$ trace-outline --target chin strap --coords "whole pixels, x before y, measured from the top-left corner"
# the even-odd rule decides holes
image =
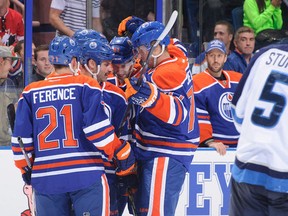
[[[154,56],[152,53],[151,57],[153,58],[153,68],[156,67],[157,59],[159,57],[164,53],[165,49],[165,45],[163,43],[161,47],[161,52],[159,54]]]
[[[81,63],[77,62],[77,66],[76,70],[74,69],[73,68],[70,62],[68,65],[69,65],[69,68],[75,76],[79,75],[79,73],[78,73],[80,69],[79,70],[80,66],[80,64]]]
[[[97,72],[95,73],[93,73],[90,69],[87,64],[84,64],[85,69],[91,74],[92,78],[95,78],[93,79],[97,80],[97,75],[99,74],[100,70],[100,65],[97,65]]]
[[[87,65],[86,63],[84,66],[87,71],[91,74],[92,78],[97,80],[97,74],[93,73]]]

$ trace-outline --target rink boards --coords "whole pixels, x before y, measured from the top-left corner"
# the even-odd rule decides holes
[[[235,155],[235,149],[228,149],[226,156],[221,156],[214,150],[209,148],[207,149],[199,148],[195,154],[195,156],[185,180],[176,211],[176,215],[190,216],[203,215],[215,216],[222,215],[228,215],[229,207],[230,185],[231,174],[230,173],[233,163]],[[23,184],[20,172],[16,167],[15,169],[11,148],[7,148],[0,148],[0,176],[1,194],[0,203],[1,215],[12,216],[20,216],[22,212],[28,209],[28,200],[26,196],[23,192]]]

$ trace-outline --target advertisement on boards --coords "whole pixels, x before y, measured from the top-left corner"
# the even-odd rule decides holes
[[[235,156],[235,149],[229,149],[225,156],[220,156],[214,149],[206,148],[199,148],[196,152],[183,186],[176,211],[176,215],[191,216],[220,216],[228,215],[229,211],[230,184],[231,174],[231,170]],[[32,188],[24,184],[22,180],[20,170],[17,169],[14,164],[12,150],[8,147],[4,147],[0,149],[0,176],[1,194],[0,203],[1,215],[10,216],[33,216],[32,212],[34,207],[33,203]],[[126,209],[123,215],[129,215]]]

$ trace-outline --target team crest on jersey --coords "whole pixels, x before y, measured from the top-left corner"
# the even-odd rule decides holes
[[[234,93],[230,92],[224,92],[220,97],[218,106],[220,115],[226,120],[230,122],[234,121],[233,120],[231,110],[231,104],[233,97]]]
[[[97,47],[97,43],[93,41],[93,42],[90,43],[89,46],[91,49],[96,49]]]

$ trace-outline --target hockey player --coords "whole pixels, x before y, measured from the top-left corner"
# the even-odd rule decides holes
[[[226,48],[223,42],[219,40],[214,40],[209,43],[205,52],[206,54],[206,60],[208,64],[208,68],[204,72],[194,75],[193,79],[194,85],[195,102],[197,109],[197,113],[199,121],[200,133],[200,146],[206,146],[215,148],[220,155],[226,154],[226,149],[228,146],[236,148],[239,135],[233,123],[233,120],[231,112],[231,103],[236,86],[237,86],[242,75],[236,72],[223,70],[223,66],[227,58]]]
[[[102,91],[97,81],[77,73],[73,68],[77,67],[77,63],[72,54],[75,47],[75,42],[66,36],[53,38],[49,48],[49,58],[55,69],[45,80],[32,83],[25,88],[18,102],[14,132],[12,138],[12,149],[14,154],[16,166],[21,170],[23,179],[28,185],[32,185],[34,189],[37,214],[42,216],[61,215],[69,215],[72,203],[76,215],[109,215],[109,190],[101,156],[103,151],[111,160],[113,156],[118,166],[117,174],[124,175],[134,169],[134,157],[129,143],[124,141],[121,146],[121,142],[115,135],[114,130],[104,110],[102,103]],[[24,148],[27,153],[27,162],[19,147],[22,139]],[[33,164],[32,168],[28,164],[28,159]]]
[[[199,139],[199,133],[197,119],[195,112],[193,89],[191,74],[187,60],[185,56],[171,56],[166,49],[169,42],[169,36],[166,36],[160,43],[153,52],[151,59],[148,59],[148,67],[151,68],[146,75],[146,79],[139,87],[137,84],[137,78],[132,78],[131,80],[125,79],[127,88],[125,93],[130,103],[135,105],[136,113],[133,128],[133,137],[136,141],[135,151],[138,161],[138,173],[139,183],[138,189],[135,195],[135,202],[137,215],[163,215],[167,216],[174,215],[180,192],[188,168],[193,158],[194,153],[197,148]],[[149,51],[152,47],[151,43],[157,39],[165,27],[160,23],[156,21],[142,24],[134,33],[131,40],[134,46],[138,51],[142,59],[146,59]]]
[[[102,88],[103,96],[103,101],[105,106],[105,110],[111,122],[115,129],[116,134],[120,134],[118,130],[123,117],[124,112],[126,108],[127,104],[126,98],[124,92],[118,87],[107,81],[108,74],[112,67],[111,62],[113,58],[113,51],[109,45],[110,44],[104,44],[97,40],[92,39],[85,42],[81,47],[81,52],[79,53],[81,66],[81,73],[87,76],[92,77],[98,81]],[[104,159],[105,170],[107,177],[109,185],[110,191],[110,215],[113,216],[121,215],[124,210],[125,206],[127,202],[127,197],[122,196],[122,189],[127,186],[128,180],[130,185],[135,184],[136,180],[136,176],[129,176],[118,178],[115,174],[115,168],[114,163]],[[128,139],[127,126],[126,124],[121,134],[121,138],[126,140]],[[125,180],[125,185],[123,185],[123,180]]]
[[[134,56],[133,47],[131,40],[127,37],[115,37],[111,40],[110,44],[114,52],[114,54],[112,62],[113,68],[113,72],[117,78],[117,85],[122,89],[125,91],[126,87],[126,85],[124,81],[125,78],[138,77],[139,77],[139,71],[140,71],[142,67],[139,62],[140,62],[140,59]]]
[[[232,169],[230,213],[229,211],[229,216],[255,215],[272,216],[276,215],[281,216],[287,215],[288,209],[288,160],[288,145],[287,141],[288,137],[287,125],[288,117],[287,101],[288,91],[288,43],[283,40],[283,44],[270,46],[262,49],[255,54],[237,88],[232,101],[232,108],[235,126],[240,133],[235,162]]]

